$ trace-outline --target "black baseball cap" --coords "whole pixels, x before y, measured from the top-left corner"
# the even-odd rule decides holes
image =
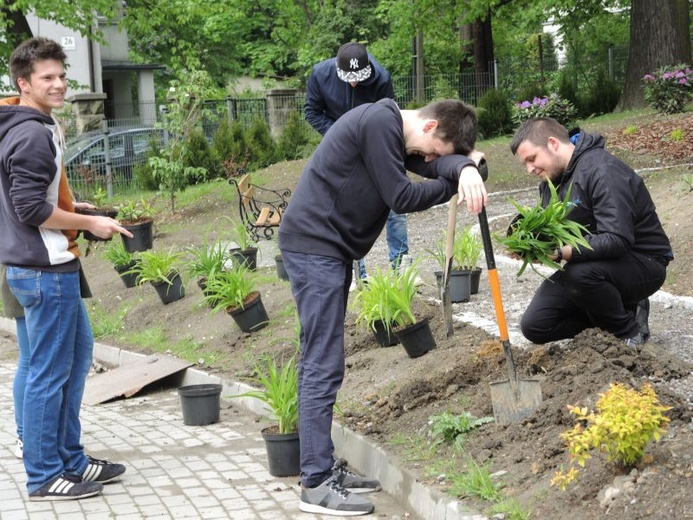
[[[336,60],[338,77],[345,82],[359,82],[368,79],[372,73],[372,69],[370,64],[366,47],[362,44],[355,42],[350,42],[341,46],[338,51]]]

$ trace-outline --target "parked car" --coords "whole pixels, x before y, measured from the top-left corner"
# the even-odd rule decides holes
[[[72,140],[67,143],[64,163],[68,177],[72,182],[89,181],[106,175],[106,167],[107,161],[105,147],[107,137],[110,158],[111,172],[114,179],[129,183],[132,178],[133,167],[145,162],[152,147],[153,141],[159,147],[163,147],[163,130],[155,128],[141,127],[140,128],[114,129],[107,132],[99,131],[86,133]]]

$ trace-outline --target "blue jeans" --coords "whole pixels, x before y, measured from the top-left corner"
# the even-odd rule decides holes
[[[80,295],[79,272],[56,273],[16,267],[7,267],[8,286],[24,309],[30,352],[29,368],[25,388],[23,412],[23,460],[27,474],[27,489],[30,494],[62,473],[81,475],[89,463],[80,444],[81,430],[79,414],[87,375],[92,362],[93,338],[87,314]]]
[[[304,486],[315,487],[331,476],[334,447],[331,437],[333,410],[338,390],[342,383],[345,371],[344,338],[344,323],[349,287],[352,277],[352,265],[331,257],[282,251],[282,258],[290,280],[292,292],[296,302],[301,328],[300,339],[301,353],[299,361],[298,385],[299,397],[299,428],[301,471],[301,482]]]
[[[391,210],[386,223],[386,237],[388,246],[389,260],[392,268],[396,269],[399,265],[402,256],[408,254],[407,214],[398,214]],[[360,259],[358,267],[358,276],[361,280],[367,276],[364,259]]]
[[[13,383],[13,392],[14,408],[17,437],[23,440],[23,414],[25,389],[29,366],[30,350],[25,318],[16,318],[17,341],[19,353],[17,369],[15,375]]]

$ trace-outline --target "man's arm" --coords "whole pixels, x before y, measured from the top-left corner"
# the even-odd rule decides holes
[[[75,229],[88,230],[97,237],[106,239],[111,238],[114,234],[119,233],[131,238],[133,235],[126,229],[121,226],[118,221],[109,217],[101,216],[93,216],[83,215],[63,210],[56,207],[48,218],[41,225],[41,227],[60,230]]]
[[[315,68],[309,78],[307,85],[306,98],[304,106],[305,118],[308,123],[317,131],[324,136],[327,131],[332,126],[333,122],[325,113],[326,105],[316,77]]]
[[[488,196],[483,182],[487,179],[479,173],[478,165],[484,156],[481,152],[474,150],[468,156],[456,155],[449,155],[440,157],[428,163],[420,156],[408,156],[406,164],[407,169],[422,176],[433,179],[442,177],[456,183],[458,187],[458,204],[466,203],[467,209],[470,213],[477,214],[488,204]]]

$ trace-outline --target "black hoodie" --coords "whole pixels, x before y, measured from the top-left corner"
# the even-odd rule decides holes
[[[567,218],[586,226],[592,235],[586,237],[593,250],[583,248],[573,252],[571,260],[576,262],[600,259],[615,259],[631,250],[652,257],[673,259],[670,243],[657,216],[655,205],[642,179],[633,169],[605,150],[605,142],[601,135],[583,133],[579,135],[569,164],[557,183],[559,198],[564,199],[569,186],[571,186],[570,199],[574,204]],[[543,205],[547,204],[551,195],[546,182],[539,184]]]
[[[462,155],[446,155],[426,164],[421,156],[405,156],[402,114],[393,100],[385,99],[376,103],[362,105],[350,111],[338,120],[322,141],[304,169],[283,218],[279,231],[279,245],[282,250],[333,257],[348,262],[364,257],[378,238],[386,222],[390,208],[399,214],[423,210],[448,201],[457,190],[460,171],[464,166],[476,164]],[[432,180],[414,183],[407,178],[407,169]]]
[[[385,98],[394,98],[394,91],[390,75],[369,53],[369,60],[373,74],[365,81],[359,82],[355,88],[340,79],[337,74],[336,58],[327,59],[315,65],[307,84],[306,100],[304,105],[306,121],[323,136],[338,118],[350,110],[365,103],[372,103]]]

